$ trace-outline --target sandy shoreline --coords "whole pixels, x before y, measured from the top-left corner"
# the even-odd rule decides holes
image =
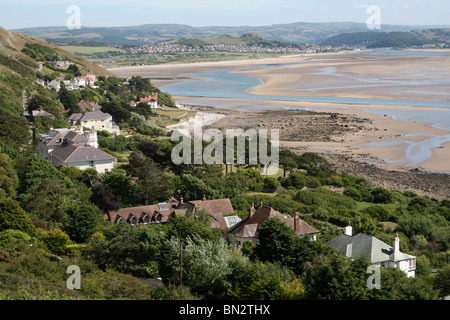
[[[178,104],[217,107],[207,112],[216,114],[227,109],[232,110],[240,110],[244,117],[261,110],[284,110],[288,108],[306,108],[313,111],[336,113],[368,119],[363,130],[342,135],[338,142],[280,141],[280,145],[299,151],[313,151],[345,154],[350,155],[356,159],[364,159],[369,162],[377,162],[379,167],[390,170],[408,170],[418,168],[424,171],[450,173],[450,142],[442,143],[439,147],[433,148],[430,158],[418,163],[410,164],[406,155],[422,142],[426,142],[431,136],[446,138],[450,131],[437,128],[428,123],[395,120],[388,116],[378,115],[369,111],[386,109],[407,110],[435,110],[450,111],[446,109],[407,106],[408,99],[427,100],[447,98],[447,88],[429,87],[418,80],[411,85],[401,85],[403,80],[428,77],[436,73],[441,77],[450,76],[450,56],[415,57],[380,57],[362,54],[330,54],[242,61],[231,61],[122,68],[114,70],[120,77],[139,75],[151,78],[154,85],[161,86],[182,80],[185,74],[203,71],[235,68],[266,64],[276,65],[270,68],[262,69],[256,68],[238,72],[249,73],[263,80],[265,84],[251,89],[250,93],[256,95],[330,95],[346,97],[361,97],[391,99],[407,98],[404,106],[370,105],[258,100],[210,98],[175,97]],[[217,121],[223,124],[228,119],[220,116]],[[378,82],[379,78],[390,80],[383,83]],[[323,72],[316,74],[318,64]],[[210,120],[216,116],[206,116]],[[287,63],[296,63],[287,67]],[[199,119],[206,114],[199,114]]]

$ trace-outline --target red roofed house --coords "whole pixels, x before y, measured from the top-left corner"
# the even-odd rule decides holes
[[[149,108],[154,109],[158,108],[158,104],[157,103],[158,97],[156,96],[152,96],[150,97],[140,98],[140,102],[142,103],[146,103],[151,107]]]
[[[270,218],[275,218],[279,219],[287,225],[294,229],[295,233],[300,237],[309,236],[311,240],[316,240],[316,236],[319,232],[297,216],[299,215],[296,213],[295,217],[287,217],[279,212],[270,207],[261,205],[256,211],[253,204],[252,205],[249,216],[230,229],[229,234],[233,234],[240,249],[245,241],[252,241],[256,246],[257,242],[258,231],[263,222]]]
[[[82,111],[91,110],[91,111],[100,110],[101,108],[101,107],[98,103],[98,102],[93,103],[89,101],[81,100],[78,103],[78,105]]]

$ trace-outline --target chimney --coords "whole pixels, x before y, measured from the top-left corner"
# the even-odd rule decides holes
[[[260,207],[262,207],[262,200],[260,203]]]
[[[252,205],[250,209],[249,216],[250,217],[252,217],[253,216],[255,212],[254,204],[252,201]]]
[[[395,239],[394,237],[393,248],[394,254],[399,252],[400,250],[400,240],[398,235],[397,233]]]
[[[297,234],[297,233],[299,230],[299,213],[297,212],[295,212],[294,223],[294,230],[296,234]]]
[[[207,200],[205,195],[203,195],[203,197],[202,201],[206,201]]]
[[[349,220],[349,224],[344,228],[344,234],[350,236],[352,236],[352,229],[350,221]]]
[[[181,204],[185,203],[183,202],[183,198],[184,197],[180,196],[180,204]]]
[[[345,256],[348,258],[351,258],[352,256],[352,243],[348,243],[346,246],[346,252]]]

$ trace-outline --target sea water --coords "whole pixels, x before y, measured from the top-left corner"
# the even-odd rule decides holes
[[[177,96],[204,98],[224,98],[258,100],[259,109],[269,108],[273,110],[273,106],[265,106],[260,100],[277,101],[297,101],[331,103],[344,109],[346,105],[382,105],[387,107],[383,109],[364,109],[370,113],[389,116],[397,120],[428,123],[438,128],[450,130],[450,98],[449,91],[425,92],[440,97],[439,100],[382,99],[376,98],[358,98],[326,96],[257,95],[250,94],[249,90],[264,83],[261,79],[246,73],[237,73],[236,71],[274,67],[281,66],[281,64],[274,64],[222,70],[213,70],[194,73],[182,74],[190,79],[160,87],[161,90]],[[361,86],[374,85],[423,85],[450,86],[450,80],[447,74],[441,74],[432,70],[411,70],[411,74],[396,74],[389,78],[380,79],[340,73],[333,67],[321,67],[319,62],[315,74],[332,75],[359,81]],[[432,148],[439,147],[444,143],[450,141],[450,135],[445,135],[431,136],[420,142],[410,141],[405,157],[409,164],[415,166],[432,156]],[[380,49],[366,53],[381,55],[430,56],[439,56],[450,55],[446,52],[396,50]],[[389,106],[427,107],[431,110],[417,109],[390,109]],[[388,143],[400,143],[395,141],[382,141],[372,143],[373,146],[383,147]],[[234,101],[222,102],[216,107],[229,107],[238,104]],[[410,75],[415,75],[414,79],[407,79]],[[439,108],[441,110],[435,110],[430,108]],[[311,93],[315,90],[310,88]],[[408,92],[403,92],[406,96]]]

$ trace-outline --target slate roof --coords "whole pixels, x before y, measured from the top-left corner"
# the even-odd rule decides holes
[[[48,146],[61,145],[62,141],[67,134],[68,134],[70,130],[68,129],[56,129],[58,130],[52,129],[49,133],[40,135],[38,140],[42,143],[47,145]]]
[[[74,113],[67,119],[74,121],[82,121],[101,120],[105,120],[110,119],[111,115],[107,113],[105,113],[99,110],[95,110],[95,111],[83,113]]]
[[[76,132],[72,131],[70,131],[65,135],[65,139],[72,142],[72,143],[77,144],[83,143],[87,143],[89,140],[88,138]]]
[[[335,248],[344,256],[346,256],[347,244],[351,244],[352,249],[352,253],[349,258],[363,257],[364,258],[372,263],[379,263],[387,261],[393,261],[395,262],[403,260],[410,259],[412,256],[399,252],[394,255],[393,247],[385,243],[373,236],[361,233],[353,236],[345,235],[345,234],[337,237],[327,242],[326,244]]]
[[[53,157],[65,162],[78,162],[94,160],[113,160],[116,158],[111,155],[94,147],[87,145],[76,145],[72,144],[62,148],[56,150],[51,153]]]

